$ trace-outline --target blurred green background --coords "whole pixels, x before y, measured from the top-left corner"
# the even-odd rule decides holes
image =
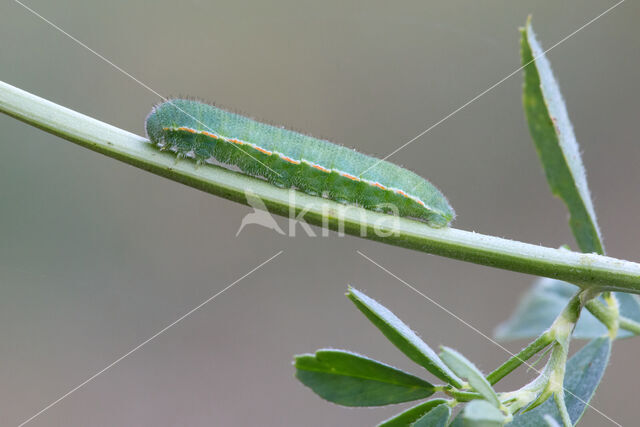
[[[242,217],[252,209],[167,181],[81,148],[5,116],[0,120],[0,424],[15,426],[277,252],[282,255],[34,420],[30,426],[121,426],[371,425],[403,408],[345,409],[322,401],[293,378],[292,355],[330,346],[360,352],[420,374],[343,296],[349,282],[394,310],[432,345],[445,344],[460,350],[487,372],[507,357],[506,353],[356,254],[363,252],[487,334],[507,316],[533,277],[472,265],[350,237],[307,237],[299,227],[295,239],[252,225],[235,238]],[[253,116],[339,142],[366,153],[384,156],[519,66],[518,28],[530,13],[543,46],[549,47],[615,3],[598,1],[537,2],[513,1],[370,2],[119,1],[101,2],[29,0],[28,5],[163,95],[192,95]],[[573,242],[563,204],[550,196],[520,106],[521,77],[519,73],[390,159],[427,177],[445,193],[459,214],[455,227],[554,247]],[[637,137],[640,54],[637,25],[639,4],[629,0],[549,53],[584,155],[594,202],[610,256],[638,260],[640,195],[640,148]],[[0,4],[0,79],[35,94],[141,135],[144,117],[159,98],[12,1]],[[617,342],[611,363],[592,405],[623,425],[636,425],[639,339]],[[497,387],[501,390],[523,384],[532,373],[520,372]],[[584,426],[608,425],[606,419],[589,408]],[[526,343],[507,344],[513,352]]]

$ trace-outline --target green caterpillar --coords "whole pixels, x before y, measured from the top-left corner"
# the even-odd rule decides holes
[[[248,175],[260,177],[277,186],[287,188],[296,188],[308,194],[324,197],[343,203],[356,205],[370,210],[395,213],[401,216],[419,219],[434,227],[444,227],[454,218],[455,213],[442,193],[425,179],[408,170],[386,161],[380,160],[333,143],[267,124],[202,103],[184,99],[172,99],[160,104],[153,109],[146,119],[146,131],[150,140],[159,147],[176,152],[179,158],[186,156],[194,157],[198,163],[215,160],[225,164],[234,165]]]

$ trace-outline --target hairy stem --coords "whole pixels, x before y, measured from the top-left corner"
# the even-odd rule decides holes
[[[640,323],[637,322],[633,320],[623,316],[622,315],[619,319],[619,328],[622,329],[629,331],[635,334],[636,335],[640,335]]]
[[[509,374],[520,366],[525,362],[545,348],[554,340],[553,334],[547,331],[540,336],[517,354],[509,359],[487,376],[487,380],[493,385]]]
[[[196,168],[194,162],[183,160],[177,162],[171,154],[158,151],[144,138],[66,108],[4,83],[0,81],[0,111],[84,147],[150,172],[218,196],[247,205],[247,189],[262,200],[269,211],[276,214],[305,220],[306,222],[385,243],[474,263],[509,270],[568,281],[584,288],[640,293],[640,264],[598,255],[559,250],[451,228],[437,229],[416,221],[390,216],[340,204],[332,201],[273,186],[264,181],[214,166],[203,166]]]
[[[558,393],[554,394],[554,398],[557,407],[560,413],[563,424],[564,427],[572,427],[573,425],[569,415],[565,400],[564,391],[562,388]]]
[[[614,294],[609,293],[604,295],[605,300],[608,304],[606,305],[596,299],[589,300],[584,306],[599,320],[606,326],[612,339],[615,339],[618,329],[624,329],[636,334],[640,334],[640,323],[626,317],[620,316],[618,304]]]

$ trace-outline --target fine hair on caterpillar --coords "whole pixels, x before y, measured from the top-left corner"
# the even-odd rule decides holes
[[[323,197],[340,203],[358,206],[366,209],[419,220],[437,228],[448,226],[456,215],[443,194],[428,181],[413,172],[392,163],[375,158],[337,144],[283,128],[262,123],[241,115],[229,112],[208,104],[186,99],[171,99],[153,108],[146,121],[146,132],[152,142],[160,148],[174,152],[179,159],[188,156],[193,157],[198,164],[214,160],[227,166],[236,167],[244,174],[262,178],[274,185],[283,188],[295,188],[309,195]]]

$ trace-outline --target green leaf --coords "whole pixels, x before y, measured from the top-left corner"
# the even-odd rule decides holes
[[[377,406],[416,400],[431,396],[435,391],[433,385],[426,381],[385,364],[351,352],[336,350],[324,349],[316,351],[315,355],[307,354],[295,356],[296,377],[303,383],[324,399],[345,406]]]
[[[585,171],[581,158],[577,141],[561,94],[543,50],[536,38],[529,19],[525,28],[521,30],[521,51],[524,75],[523,103],[531,134],[553,194],[561,198],[567,205],[570,215],[570,226],[582,252],[591,252],[604,253],[599,230],[587,183]]]
[[[352,301],[379,330],[399,349],[414,362],[422,366],[438,378],[458,388],[462,387],[462,382],[440,359],[435,352],[404,323],[388,309],[355,288],[349,287],[347,295]]]
[[[475,400],[468,403],[462,411],[462,426],[485,427],[496,427],[503,426],[506,421],[505,415],[498,409],[487,401],[481,400]]]
[[[601,337],[593,340],[576,353],[567,363],[564,382],[566,406],[572,423],[576,424],[584,412],[586,405],[591,399],[601,379],[609,359],[611,348],[611,341],[606,337]],[[545,425],[544,415],[549,415],[562,425],[560,414],[553,399],[548,399],[545,403],[530,411],[514,417],[513,423],[508,425],[515,427],[534,427]]]
[[[417,421],[422,419],[427,415],[429,415],[438,410],[438,417],[443,418],[440,407],[444,405],[448,410],[448,414],[442,425],[446,425],[446,421],[448,420],[450,414],[450,410],[447,404],[447,401],[443,399],[435,399],[420,404],[409,409],[379,424],[378,427],[400,427],[415,426]],[[432,424],[436,426],[441,424]]]
[[[504,341],[537,337],[547,329],[567,304],[572,296],[580,289],[575,286],[558,280],[544,278],[537,280],[529,291],[525,294],[509,319],[497,327],[494,334],[498,340]],[[573,335],[574,338],[583,339],[590,339],[602,336],[607,334],[607,328],[587,310],[583,310]],[[622,293],[615,293],[620,305],[620,314],[632,320],[640,321],[640,304],[636,295]],[[618,338],[634,336],[631,332],[621,329],[618,334]]]
[[[441,404],[425,415],[416,421],[411,427],[445,427],[451,415],[451,408],[446,404]]]
[[[472,388],[479,393],[489,402],[497,408],[501,406],[500,400],[488,381],[476,366],[461,354],[455,350],[447,347],[442,347],[440,357],[448,367],[452,369],[454,373],[462,378],[467,379]]]

